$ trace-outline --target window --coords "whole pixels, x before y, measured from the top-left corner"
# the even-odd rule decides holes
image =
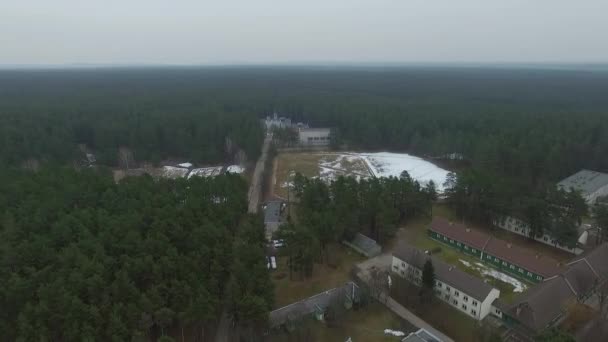
[[[477,314],[475,310],[471,310],[471,314],[474,316],[478,315]]]
[[[524,272],[522,268],[520,268],[517,270],[521,273],[523,273]]]
[[[446,289],[448,292],[452,289],[450,287],[446,285]]]
[[[531,272],[527,272],[527,274],[530,278],[532,275],[532,273]]]
[[[436,285],[438,288],[442,288],[442,283],[441,282],[437,282]]]
[[[474,300],[472,301],[472,305],[476,307],[478,304],[478,302]]]
[[[548,241],[548,238],[546,236],[542,239],[546,242]]]
[[[457,300],[453,300],[453,305],[457,305],[458,303],[458,301]]]
[[[465,245],[464,248],[465,250],[469,250],[469,247]]]
[[[486,256],[488,260],[491,260],[492,257],[489,255]]]
[[[402,269],[401,274],[403,276],[405,276],[405,273]]]
[[[397,265],[393,265],[393,268],[397,270],[398,270],[398,266]]]
[[[455,296],[458,297],[459,297],[459,292],[457,291],[455,291]]]
[[[447,293],[444,297],[446,301],[449,300],[449,296]]]
[[[447,237],[444,236],[443,238],[446,242],[447,241]]]
[[[542,280],[542,277],[537,275],[537,277],[536,275],[537,280]]]
[[[464,301],[467,302],[468,302],[468,296],[464,295],[463,298]]]
[[[467,310],[467,306],[464,304],[462,304],[462,309],[466,311]]]
[[[495,313],[498,315],[501,315],[501,311],[497,309],[495,309]]]
[[[474,253],[478,252],[477,251],[477,250],[473,248],[472,251]]]
[[[449,239],[450,243],[454,243],[454,240],[450,239],[450,241]]]
[[[515,268],[515,266],[514,265],[510,265],[510,268],[514,270]]]
[[[494,261],[497,262],[499,262],[499,259],[495,257],[494,256]]]
[[[312,137],[308,137],[308,141],[310,142],[314,140],[313,139]]]
[[[507,264],[504,260],[502,263],[503,266],[507,266]]]
[[[405,263],[403,261],[401,265],[403,266],[401,267],[405,267]]]

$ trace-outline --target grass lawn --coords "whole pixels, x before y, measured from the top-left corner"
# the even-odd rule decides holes
[[[273,176],[273,193],[281,197],[287,198],[287,188],[283,186],[289,181],[296,171],[307,177],[319,177],[321,172],[320,163],[327,163],[331,170],[335,175],[355,175],[370,176],[369,171],[364,161],[360,159],[354,159],[350,160],[346,158],[338,159],[341,153],[329,152],[288,152],[284,153],[279,153],[275,159],[276,165]]]
[[[349,311],[341,318],[336,322],[329,325],[310,318],[303,323],[300,329],[289,334],[282,331],[273,333],[267,340],[271,342],[288,341],[297,341],[340,342],[345,341],[350,337],[353,342],[373,342],[377,341],[382,342],[392,342],[399,341],[403,338],[383,334],[385,329],[389,329],[401,331],[407,334],[418,329],[407,322],[403,320],[381,304],[373,301],[368,307],[354,311]]]
[[[326,247],[330,249],[330,262],[322,264],[315,264],[312,277],[304,279],[300,279],[299,274],[294,273],[292,281],[289,278],[288,257],[282,256],[278,257],[277,264],[277,270],[271,275],[275,288],[275,309],[306,298],[329,289],[340,286],[351,280],[350,272],[354,265],[366,259],[349,248],[340,244],[337,244]]]
[[[397,240],[401,239],[413,245],[422,250],[431,250],[441,248],[440,252],[434,255],[447,263],[455,266],[464,271],[477,277],[485,279],[493,286],[501,291],[501,300],[508,303],[512,302],[521,293],[517,292],[513,292],[514,288],[513,285],[504,282],[490,277],[483,277],[478,270],[465,266],[460,260],[463,260],[472,264],[479,262],[479,259],[474,258],[444,244],[438,242],[429,238],[427,234],[427,229],[431,219],[425,218],[409,221],[408,224],[400,229],[397,235]],[[433,211],[433,216],[442,216],[454,221],[455,216],[451,210],[444,205],[439,204],[434,206]],[[532,284],[522,281],[526,286],[531,286]]]
[[[456,341],[468,341],[473,342],[479,340],[479,323],[475,320],[467,316],[463,313],[440,300],[436,298],[432,303],[421,304],[418,294],[419,288],[410,283],[406,280],[395,277],[395,285],[392,287],[391,296],[403,305],[418,315],[424,320],[431,325],[452,338]]]

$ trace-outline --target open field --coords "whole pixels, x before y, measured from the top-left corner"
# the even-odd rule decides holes
[[[273,180],[273,190],[276,195],[287,198],[287,187],[293,176],[298,172],[308,177],[320,178],[326,181],[330,181],[340,176],[351,176],[357,178],[398,176],[404,171],[408,171],[411,177],[424,184],[431,180],[435,182],[437,187],[440,191],[448,172],[431,163],[420,158],[404,154],[383,152],[377,153],[342,152],[296,152],[292,153],[280,153],[276,159],[276,165]]]
[[[292,281],[289,278],[288,257],[284,256],[279,256],[277,260],[277,270],[273,272],[271,276],[275,286],[275,308],[279,308],[292,303],[306,298],[326,290],[342,285],[351,279],[350,272],[354,265],[362,261],[364,258],[346,246],[340,245],[327,246],[331,250],[330,263],[315,264],[312,277],[304,279],[300,279],[299,274],[294,273]]]
[[[394,342],[399,341],[403,338],[383,334],[385,329],[389,329],[403,332],[407,334],[418,329],[407,322],[400,318],[380,303],[374,302],[365,308],[357,310],[348,311],[342,318],[328,326],[326,323],[317,321],[311,318],[306,319],[298,330],[290,334],[282,331],[273,333],[267,340],[271,342],[298,341],[313,341],[324,342],[345,341],[350,337],[353,342]]]

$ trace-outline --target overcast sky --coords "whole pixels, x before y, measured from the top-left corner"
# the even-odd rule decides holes
[[[0,65],[98,63],[105,64],[258,64],[281,63],[391,62],[608,62],[608,0],[292,0],[28,0],[0,0]]]

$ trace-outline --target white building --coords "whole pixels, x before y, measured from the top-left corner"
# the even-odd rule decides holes
[[[327,128],[303,128],[299,130],[299,141],[301,145],[308,146],[322,146],[330,144],[331,136],[331,129]]]
[[[522,236],[526,237],[530,237],[530,233],[531,234],[529,225],[525,222],[513,217],[507,216],[497,220],[493,223],[497,227]],[[582,254],[584,250],[576,246],[571,247],[559,244],[558,240],[547,234],[541,236],[537,236],[533,237],[536,241],[559,249],[576,255]]]
[[[581,170],[575,174],[559,182],[558,187],[568,191],[579,191],[588,204],[594,204],[599,197],[608,196],[608,174],[600,172],[588,170]]]
[[[482,280],[443,262],[436,258],[432,257],[417,249],[404,243],[400,243],[394,252],[391,269],[393,274],[396,274],[420,286],[422,281],[422,270],[427,260],[431,260],[434,267],[435,277],[435,286],[434,291],[436,296],[474,319],[479,320],[484,319],[487,315],[492,313],[492,304],[500,295],[500,291],[494,288]]]

